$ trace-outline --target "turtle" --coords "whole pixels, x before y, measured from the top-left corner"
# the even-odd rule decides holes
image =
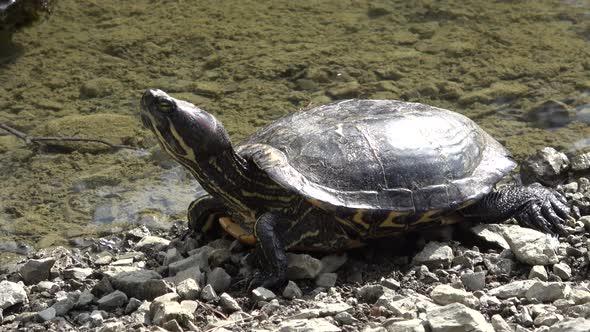
[[[564,234],[564,220],[571,218],[571,210],[564,196],[539,184],[495,186],[515,168],[516,163],[508,150],[470,119],[456,112],[419,103],[390,100],[342,100],[294,112],[274,121],[234,146],[223,125],[211,114],[186,101],[176,99],[159,89],[148,89],[142,95],[140,116],[145,126],[153,131],[163,149],[190,172],[208,194],[200,197],[190,204],[188,211],[189,226],[197,233],[208,233],[216,223],[240,241],[254,245],[261,267],[252,277],[252,284],[273,287],[286,281],[287,251],[340,251],[365,245],[376,239],[443,224],[469,219],[487,223],[502,222],[513,217],[522,225],[550,234]]]

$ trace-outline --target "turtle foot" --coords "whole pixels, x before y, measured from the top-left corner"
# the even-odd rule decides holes
[[[563,195],[556,191],[545,187],[539,184],[534,184],[526,188],[531,197],[525,205],[520,213],[515,216],[516,220],[523,226],[537,229],[546,233],[564,235],[568,233],[563,226],[568,219],[573,219],[572,215],[572,211]]]

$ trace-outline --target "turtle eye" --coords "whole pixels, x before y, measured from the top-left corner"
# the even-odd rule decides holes
[[[174,107],[173,103],[169,100],[165,99],[162,99],[157,102],[158,110],[164,113],[169,113],[173,111]]]

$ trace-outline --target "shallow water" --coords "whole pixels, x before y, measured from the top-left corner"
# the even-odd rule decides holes
[[[513,151],[518,160],[538,148],[549,145],[568,152],[590,147],[590,1],[545,1],[495,2],[473,1],[241,1],[84,1],[60,0],[48,20],[14,34],[11,44],[0,47],[0,121],[32,135],[89,137],[144,147],[148,151],[123,150],[113,153],[96,144],[48,146],[36,152],[12,136],[0,132],[0,242],[25,242],[38,247],[65,244],[72,238],[96,235],[114,226],[142,223],[167,227],[173,219],[183,219],[186,206],[198,192],[195,181],[160,152],[152,135],[141,127],[137,104],[142,91],[149,87],[161,88],[176,97],[189,100],[219,117],[236,142],[270,121],[302,107],[352,97],[417,101],[454,110],[467,114]]]

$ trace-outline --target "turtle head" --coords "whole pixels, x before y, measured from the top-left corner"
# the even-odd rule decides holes
[[[163,148],[177,160],[190,161],[198,163],[227,150],[232,148],[228,134],[221,123],[212,115],[188,102],[173,98],[161,90],[149,89],[144,92],[141,101],[141,117],[145,126],[153,131]]]

